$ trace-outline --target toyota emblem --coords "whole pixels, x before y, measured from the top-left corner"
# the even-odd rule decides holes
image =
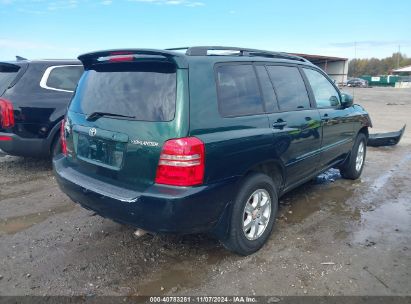
[[[90,128],[89,131],[89,135],[93,137],[94,136],[95,136],[97,132],[96,128]]]

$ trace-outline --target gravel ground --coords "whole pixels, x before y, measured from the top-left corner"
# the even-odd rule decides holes
[[[411,253],[411,138],[407,130],[402,141],[397,147],[369,148],[365,169],[360,180],[354,181],[342,180],[337,170],[331,170],[283,197],[277,225],[267,245],[260,252],[248,257],[238,257],[226,251],[214,240],[204,235],[181,236],[147,235],[137,239],[133,235],[133,229],[102,218],[72,203],[58,188],[53,177],[49,161],[15,157],[0,154],[0,295],[159,295],[163,294],[200,295],[234,295],[238,294],[263,295],[411,295]],[[389,131],[399,129],[405,121],[411,126],[411,89],[368,88],[354,90],[356,102],[362,104],[371,114],[376,131]]]

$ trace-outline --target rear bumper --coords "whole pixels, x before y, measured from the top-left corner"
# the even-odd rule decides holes
[[[220,183],[196,187],[174,187],[154,184],[143,192],[135,191],[118,187],[90,177],[83,174],[68,165],[65,157],[59,155],[53,159],[53,169],[60,188],[75,202],[90,210],[94,211],[98,214],[118,222],[153,232],[187,233],[208,232],[213,231],[224,220],[223,216],[234,198],[236,182],[234,178]]]
[[[33,139],[23,138],[15,134],[11,133],[6,133],[0,132],[0,137],[10,137],[12,140],[0,140],[0,149],[6,153],[12,155],[20,156],[41,157],[47,156],[49,153],[49,142],[47,138],[42,139],[40,138]]]

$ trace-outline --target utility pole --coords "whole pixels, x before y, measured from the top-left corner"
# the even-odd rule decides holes
[[[357,77],[356,74],[357,58],[357,46],[356,46],[357,44],[355,40],[354,45],[354,54],[355,52],[354,57],[354,77]]]
[[[357,56],[357,43],[355,40],[354,45],[354,54],[355,52],[354,57],[354,77],[358,77],[356,76]],[[352,87],[352,95],[354,98],[355,94],[355,87]]]
[[[400,66],[399,67],[400,63],[400,58],[401,54],[400,51],[401,53],[400,46],[399,44],[398,46],[397,61],[397,70]]]

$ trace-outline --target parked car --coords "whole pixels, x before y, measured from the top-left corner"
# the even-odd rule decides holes
[[[74,201],[104,217],[151,232],[191,233],[206,232],[213,234],[230,250],[242,255],[251,254],[263,246],[272,231],[278,208],[278,198],[331,167],[339,168],[344,178],[357,179],[363,170],[370,117],[361,106],[355,105],[351,96],[341,93],[330,78],[320,69],[303,58],[286,54],[247,49],[216,47],[190,47],[183,53],[177,49],[167,50],[150,50],[138,49],[94,52],[79,56],[85,69],[62,126],[62,153],[53,159],[53,168],[60,187]],[[209,50],[233,50],[229,55],[209,55]]]
[[[0,62],[0,149],[9,154],[22,156],[41,157],[46,157],[53,154],[53,150],[60,148],[59,139],[60,126],[73,92],[83,71],[82,63],[77,60],[18,60],[11,62]]]
[[[368,87],[368,81],[365,80],[360,78],[354,78],[347,81],[347,86],[350,87]]]

